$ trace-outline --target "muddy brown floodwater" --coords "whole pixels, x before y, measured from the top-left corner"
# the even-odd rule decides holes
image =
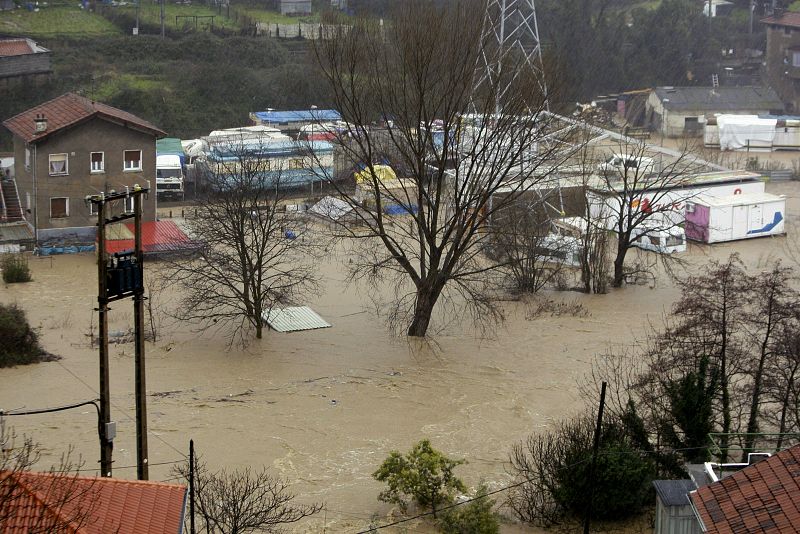
[[[271,332],[245,349],[229,349],[222,334],[202,333],[164,318],[158,343],[146,345],[151,480],[171,480],[171,463],[182,459],[191,437],[210,467],[268,466],[291,481],[300,502],[325,502],[326,512],[294,528],[298,532],[337,532],[358,532],[375,516],[382,522],[392,515],[392,507],[375,500],[382,486],[370,476],[391,449],[407,450],[423,437],[448,455],[469,461],[456,471],[471,486],[483,479],[497,489],[511,480],[504,470],[510,445],[583,407],[575,382],[588,370],[593,355],[613,344],[626,343],[645,332],[648,320],[657,322],[679,293],[664,275],[655,287],[633,286],[598,297],[572,293],[551,294],[552,298],[577,301],[590,312],[586,318],[546,316],[529,321],[524,304],[506,304],[507,321],[495,329],[492,339],[478,339],[468,325],[455,326],[435,337],[435,343],[413,342],[393,337],[357,288],[344,286],[341,264],[334,260],[322,266],[325,279],[322,293],[308,304],[333,325],[330,329],[286,334]],[[44,348],[63,357],[60,361],[0,370],[0,407],[5,410],[54,406],[94,398],[98,385],[97,351],[89,345],[90,321],[97,297],[94,255],[30,258],[34,282],[0,287],[0,302],[17,302],[40,329]],[[43,446],[42,468],[52,464],[70,445],[86,460],[85,469],[96,470],[98,455],[95,409],[83,409],[11,419],[17,432],[30,435]],[[133,344],[111,344],[112,416],[118,426],[114,452],[114,476],[135,479]],[[738,250],[749,265],[758,266],[768,255],[783,256],[786,237],[744,241],[711,247],[692,245],[685,256],[696,269],[712,258],[723,258]],[[790,237],[800,212],[800,185],[788,183],[771,185],[769,191],[788,195]],[[110,331],[122,331],[132,327],[132,302],[122,301],[113,304]],[[504,526],[505,532],[536,532],[519,526]],[[407,531],[428,532],[426,525],[411,524]],[[170,295],[163,295],[162,304],[171,306]]]

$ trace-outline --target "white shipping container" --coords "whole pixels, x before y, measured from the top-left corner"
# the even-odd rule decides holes
[[[743,193],[719,198],[701,196],[686,203],[686,237],[693,240],[708,243],[714,243],[774,235],[785,234],[785,197],[764,193]]]

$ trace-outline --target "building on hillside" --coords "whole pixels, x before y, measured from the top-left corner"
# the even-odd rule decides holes
[[[50,240],[61,241],[94,242],[97,219],[93,204],[85,202],[86,196],[114,190],[120,192],[137,184],[155,191],[156,181],[156,139],[166,136],[162,130],[133,114],[96,102],[75,94],[69,93],[30,109],[4,121],[3,125],[13,134],[16,186],[25,217],[34,229],[37,242]],[[156,194],[149,194],[144,203],[144,221],[155,220]],[[132,209],[132,201],[113,208],[121,213]]]
[[[0,515],[3,519],[1,531],[5,534],[26,534],[32,532],[60,532],[80,534],[132,533],[173,534],[183,532],[187,497],[187,486],[147,481],[134,481],[101,477],[85,477],[69,474],[62,476],[46,473],[14,471],[0,471],[0,491],[4,495],[15,495],[0,501]]]
[[[0,0],[0,11],[10,11],[15,9],[16,7],[14,0]]]
[[[655,88],[649,95],[646,105],[646,120],[651,128],[668,137],[697,136],[702,135],[707,118],[719,114],[741,114],[748,115],[771,114],[782,114],[784,106],[777,94],[771,88],[759,87],[736,87],[732,86],[712,87],[675,87],[668,86]]]
[[[703,9],[703,13],[705,16],[709,16],[709,9],[711,17],[729,16],[735,6],[734,3],[726,0],[703,0],[704,4]]]
[[[785,104],[786,110],[790,113],[800,112],[800,13],[792,12],[775,14],[760,21],[766,25],[767,42],[766,55],[766,71],[769,84],[774,89]]]
[[[720,477],[713,482],[690,493],[690,499],[702,532],[712,534],[743,532],[770,534],[797,532],[800,528],[800,454],[800,444],[758,461],[752,462],[729,475]]]
[[[35,81],[41,78],[47,78],[52,73],[51,62],[51,51],[39,45],[31,39],[21,38],[13,39],[0,39],[0,83],[7,84],[16,81],[26,82]]]
[[[280,0],[280,11],[282,15],[310,15],[312,12],[312,0]]]

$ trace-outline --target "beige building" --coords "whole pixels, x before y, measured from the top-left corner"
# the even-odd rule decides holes
[[[767,87],[737,87],[733,86],[711,87],[694,86],[688,87],[676,87],[666,86],[653,89],[646,102],[646,121],[652,129],[668,137],[701,136],[707,117],[712,117],[716,114],[738,114],[751,115],[783,113],[783,105],[774,90]]]
[[[13,133],[16,182],[19,199],[25,218],[34,228],[38,241],[61,239],[93,240],[97,219],[93,206],[85,200],[88,195],[112,191],[120,192],[138,185],[150,188],[152,192],[144,202],[144,221],[155,220],[156,139],[167,135],[155,126],[127,112],[69,93],[24,112],[3,122],[4,126]],[[132,209],[132,202],[124,201],[111,209],[121,212]]]

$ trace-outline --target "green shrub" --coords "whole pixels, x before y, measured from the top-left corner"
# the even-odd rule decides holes
[[[14,283],[27,282],[31,281],[30,270],[26,259],[20,254],[9,254],[4,256],[0,262],[0,270],[2,270],[2,275],[4,283]]]
[[[488,490],[483,483],[477,489],[475,498],[467,504],[450,508],[444,511],[438,525],[441,532],[445,534],[496,534],[500,533],[498,515],[492,509],[495,502],[487,497]]]
[[[453,474],[453,469],[457,466],[463,464],[465,460],[452,460],[433,448],[428,440],[422,440],[405,456],[397,451],[391,451],[389,456],[373,475],[376,480],[386,482],[390,487],[379,495],[380,501],[398,504],[404,512],[407,507],[406,497],[410,497],[420,506],[432,509],[434,519],[437,517],[437,508],[452,502],[455,493],[465,491],[464,483]]]
[[[0,354],[0,367],[29,364],[41,361],[48,356],[40,347],[37,332],[31,328],[23,310],[14,304],[8,305],[0,304]]]

